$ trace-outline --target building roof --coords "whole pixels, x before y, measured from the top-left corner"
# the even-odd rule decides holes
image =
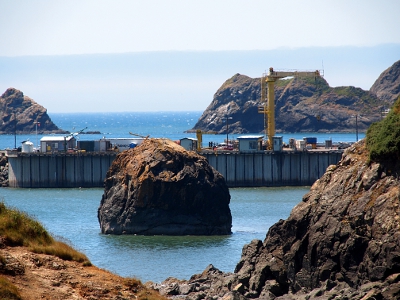
[[[263,138],[263,135],[250,135],[248,136],[242,136],[236,138],[238,139],[258,139]]]
[[[60,142],[69,141],[73,139],[75,139],[75,137],[71,136],[66,136],[68,137],[62,136],[45,136],[40,139],[41,142]]]

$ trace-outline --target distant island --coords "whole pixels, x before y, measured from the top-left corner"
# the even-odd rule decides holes
[[[357,130],[365,132],[372,123],[379,121],[393,104],[400,92],[400,61],[398,61],[380,75],[369,91],[351,86],[331,87],[323,77],[311,78],[296,77],[278,80],[275,84],[275,119],[277,132],[353,132]],[[261,94],[261,78],[252,78],[240,74],[236,74],[224,82],[214,95],[212,102],[203,113],[193,128],[187,132],[193,132],[197,129],[205,131],[214,131],[220,133],[226,133],[227,128],[230,133],[260,133],[264,131],[264,115],[258,112]]]
[[[29,134],[37,131],[39,134],[58,134],[69,133],[69,132],[61,129],[54,124],[47,113],[47,109],[40,105],[32,99],[24,95],[23,92],[14,88],[9,88],[0,96],[0,134]]]

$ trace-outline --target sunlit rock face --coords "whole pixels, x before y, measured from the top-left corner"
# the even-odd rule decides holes
[[[146,139],[142,144],[132,149],[120,153],[114,161],[106,175],[104,192],[98,212],[98,217],[102,233],[109,234],[173,235],[226,235],[231,233],[232,218],[229,206],[230,196],[225,180],[221,174],[210,166],[205,158],[195,152],[186,150],[174,142],[166,139]]]

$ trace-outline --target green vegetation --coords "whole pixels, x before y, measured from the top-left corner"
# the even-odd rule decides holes
[[[379,106],[380,104],[379,100],[371,94],[365,91],[360,88],[358,88],[351,86],[344,86],[340,87],[337,87],[333,88],[333,92],[340,96],[343,96],[347,98],[356,98],[360,99],[362,103],[367,104],[371,106]]]
[[[11,283],[7,278],[0,276],[0,299],[9,300],[18,300],[22,299],[18,291],[16,286]]]
[[[369,152],[369,157],[370,161],[383,163],[392,168],[397,168],[396,164],[399,164],[400,152],[400,97],[399,97],[386,117],[382,121],[372,124],[369,128],[366,135],[366,145]]]
[[[81,262],[86,266],[91,264],[87,257],[84,254],[77,251],[65,243],[55,240],[44,228],[41,224],[24,213],[15,209],[7,208],[2,201],[0,204],[0,236],[2,236],[6,244],[10,246],[24,246],[29,248],[29,250],[35,253],[42,253],[56,256],[64,260],[67,260]]]

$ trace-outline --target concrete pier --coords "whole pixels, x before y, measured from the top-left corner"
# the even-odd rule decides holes
[[[107,172],[117,154],[114,152],[95,152],[97,153],[84,154],[76,153],[68,154],[60,153],[56,154],[36,153],[21,153],[8,155],[9,167],[9,186],[21,188],[49,188],[53,187],[60,188],[87,187],[103,187],[103,183]]]
[[[264,152],[242,153],[229,152],[223,153],[203,153],[211,165],[221,173],[225,178],[229,187],[249,187],[272,186],[302,186],[311,185],[324,174],[328,166],[333,164],[337,164],[342,156],[343,150],[328,150],[326,151],[284,151],[276,152],[268,151]]]
[[[327,150],[325,151],[282,151],[278,152],[266,151],[243,153],[233,151],[215,152],[205,152],[201,153],[208,159],[210,164],[224,176],[229,187],[291,186],[302,186],[311,185],[324,174],[328,166],[339,162],[342,156],[343,150]],[[107,171],[118,153],[112,152],[90,152],[86,153],[14,153],[8,154],[9,168],[9,186],[21,188],[51,188],[102,187]]]

